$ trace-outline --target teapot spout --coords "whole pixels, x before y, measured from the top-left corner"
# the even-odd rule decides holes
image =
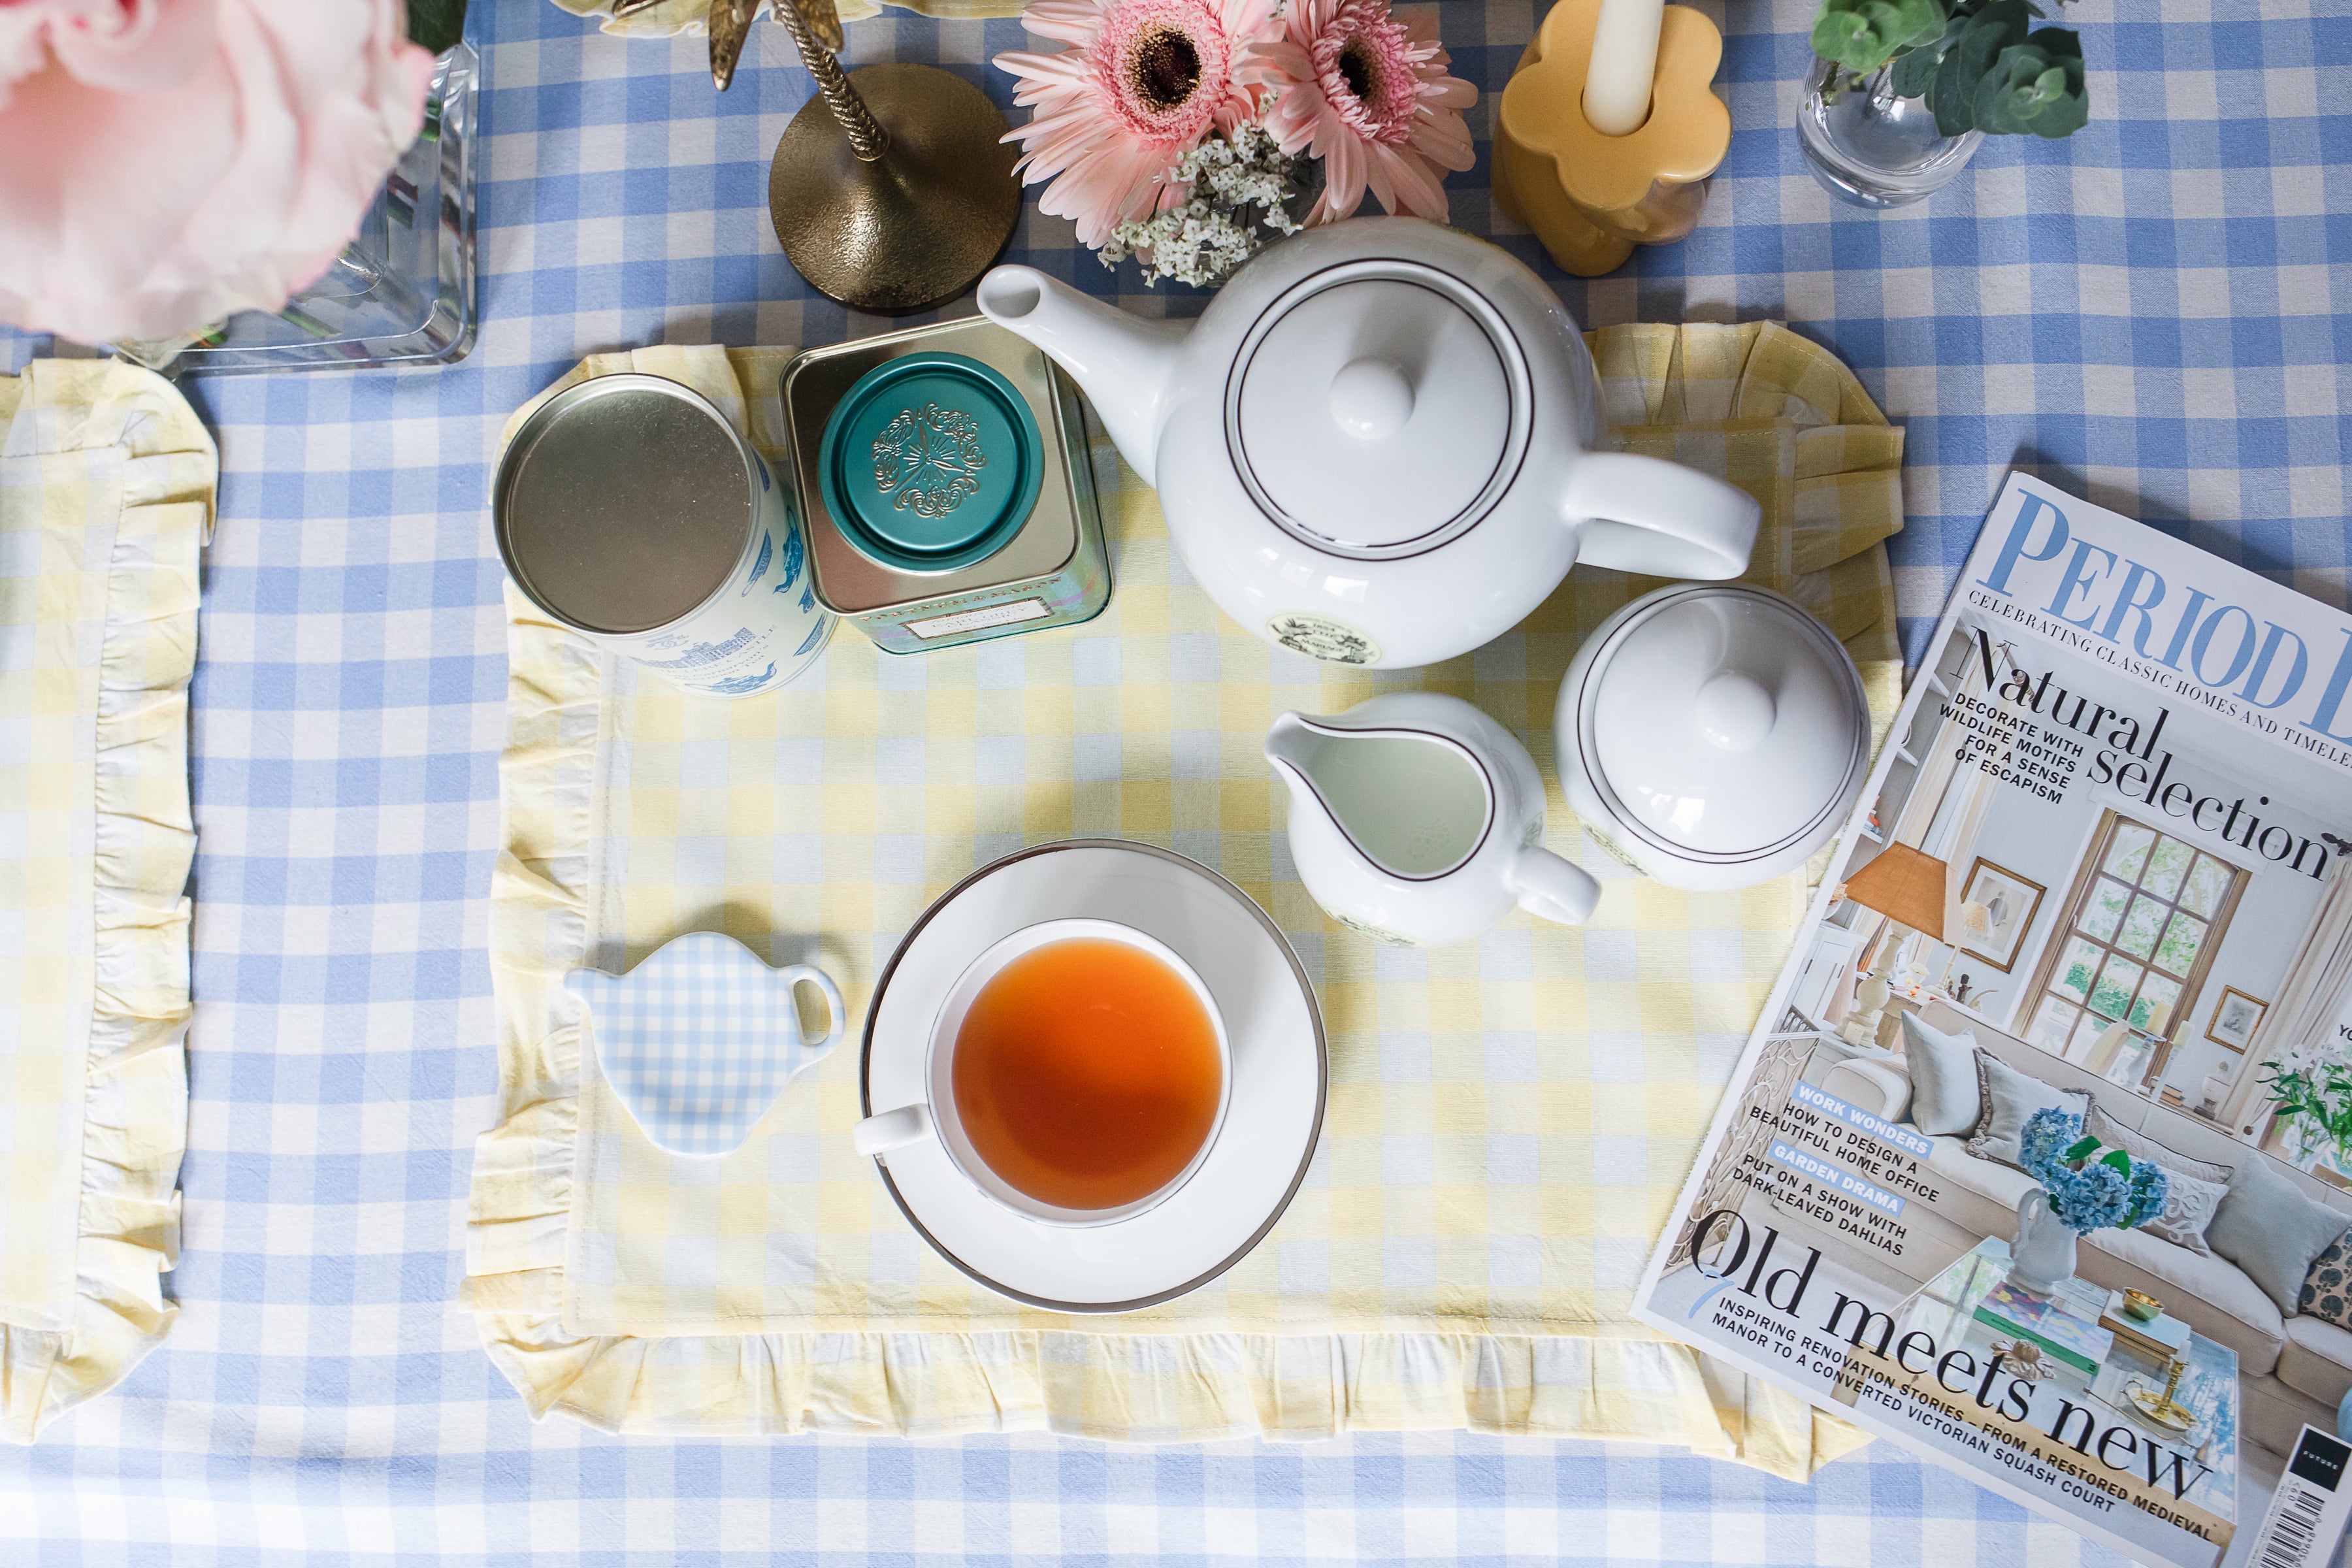
[[[1181,345],[1190,330],[1186,323],[1150,321],[1108,307],[1030,267],[1000,265],[983,277],[977,289],[978,307],[989,320],[1033,342],[1069,374],[1095,406],[1111,440],[1145,485],[1156,487],[1155,462],[1158,437]]]

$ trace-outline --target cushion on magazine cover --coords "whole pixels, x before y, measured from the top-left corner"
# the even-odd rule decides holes
[[[1919,1131],[1931,1137],[1969,1133],[1979,1121],[1982,1106],[1973,1058],[1977,1048],[1975,1038],[1965,1030],[1947,1034],[1925,1023],[1916,1014],[1901,1014],[1901,1030],[1912,1093],[1910,1121]]]
[[[2137,1160],[2145,1159],[2162,1165],[2168,1171],[2226,1188],[2235,1169],[2234,1165],[2213,1163],[2181,1152],[2145,1132],[2122,1123],[2095,1104],[2085,1118],[2084,1131],[2107,1146],[2123,1148]]]
[[[2265,1158],[2249,1158],[2237,1170],[2206,1235],[2213,1251],[2239,1266],[2272,1299],[2283,1314],[2294,1315],[2305,1279],[2317,1257],[2346,1232],[2347,1215],[2311,1200],[2284,1176],[2271,1170]]]
[[[2206,1232],[2228,1190],[2226,1182],[2210,1182],[2168,1166],[2163,1160],[2152,1161],[2167,1170],[2169,1178],[2165,1206],[2158,1215],[2137,1227],[2152,1236],[2203,1256],[2211,1253]]]
[[[2194,1159],[2116,1120],[2095,1105],[2085,1119],[2084,1131],[2106,1146],[2123,1149],[2136,1159],[2160,1165],[2172,1176],[2162,1215],[2138,1227],[2149,1234],[2202,1255],[2210,1252],[2207,1231],[2236,1167]]]
[[[2285,1340],[2275,1372],[2279,1380],[2296,1391],[2326,1405],[2337,1404],[2352,1387],[2352,1332],[2316,1317],[2298,1315],[2285,1323]]]
[[[2297,1313],[2316,1317],[2342,1328],[2352,1328],[2352,1233],[2337,1236],[2313,1261],[2305,1276],[2297,1300]]]
[[[2244,1271],[2215,1255],[2200,1256],[2134,1229],[2107,1228],[2082,1234],[2077,1274],[2108,1289],[2137,1289],[2163,1301],[2166,1312],[2238,1354],[2242,1378],[2252,1378],[2269,1373],[2277,1363],[2287,1326],[2277,1307]]]
[[[1980,1047],[1974,1053],[1982,1110],[1966,1145],[1970,1154],[2016,1167],[2021,1160],[2020,1139],[2025,1121],[2040,1110],[2055,1107],[2083,1118],[2092,1107],[2088,1093],[2062,1090],[2020,1071]]]

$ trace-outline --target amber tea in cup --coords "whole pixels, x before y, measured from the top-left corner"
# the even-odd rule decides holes
[[[1189,976],[1139,945],[1105,937],[1077,936],[1046,942],[1004,963],[972,998],[955,1037],[950,1068],[955,1115],[972,1151],[1000,1180],[1036,1202],[1068,1211],[1116,1210],[1149,1198],[1187,1173],[1215,1130],[1226,1088],[1220,1029]]]

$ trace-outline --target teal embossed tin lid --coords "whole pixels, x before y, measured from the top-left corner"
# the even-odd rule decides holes
[[[949,572],[972,565],[999,551],[1020,532],[1036,501],[1042,482],[1044,446],[1034,417],[1014,386],[995,369],[965,355],[936,352],[902,355],[875,368],[855,383],[827,420],[819,458],[824,499],[844,537],[862,553],[887,567],[912,572]]]

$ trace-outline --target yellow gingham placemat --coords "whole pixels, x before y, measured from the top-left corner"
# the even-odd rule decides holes
[[[184,895],[194,845],[187,775],[187,690],[195,655],[200,550],[209,535],[217,463],[212,440],[177,392],[154,374],[114,362],[40,360],[0,384],[0,1436],[25,1444],[60,1412],[113,1385],[166,1334],[177,1309],[162,1298],[159,1274],[176,1261],[179,1208],[176,1178],[185,1145],[189,903]]]
[[[1516,915],[1478,942],[1429,953],[1381,948],[1327,920],[1276,860],[1285,800],[1260,753],[1265,728],[1283,708],[1334,713],[1379,690],[1420,685],[1465,697],[1520,733],[1549,772],[1551,704],[1580,635],[1649,583],[1581,569],[1522,627],[1472,655],[1417,672],[1349,671],[1270,648],[1221,616],[1175,561],[1152,493],[1104,460],[1115,585],[1109,610],[1086,626],[897,658],[845,627],[816,674],[772,697],[735,703],[688,697],[549,624],[510,589],[509,730],[490,941],[500,1013],[504,1120],[478,1146],[467,1291],[491,1353],[530,1404],[612,1428],[714,1434],[840,1428],[929,1434],[1044,1426],[1094,1436],[1165,1440],[1425,1426],[1677,1443],[1799,1478],[1862,1440],[1852,1429],[1627,1320],[1630,1291],[1803,911],[1801,878],[1736,894],[1690,895],[1636,879],[1584,843],[1555,792],[1547,840],[1610,881],[1594,922],[1574,931]],[[1272,911],[1317,977],[1330,1040],[1331,1100],[1307,1184],[1266,1241],[1217,1282],[1177,1302],[1108,1320],[1063,1318],[997,1299],[930,1254],[849,1143],[858,1109],[856,1038],[793,1086],[744,1147],[722,1161],[675,1161],[644,1140],[583,1059],[579,1011],[559,980],[583,962],[619,972],[680,931],[723,930],[774,962],[816,962],[841,982],[857,1023],[894,942],[932,898],[975,868],[1020,846],[1085,834],[1152,841],[1214,865]],[[1753,574],[1821,613],[1856,653],[1881,721],[1895,706],[1900,671],[1884,539],[1900,527],[1900,439],[1835,359],[1778,325],[1613,328],[1594,336],[1609,412],[1625,443],[1729,474],[1767,509]],[[781,451],[780,351],[658,348],[589,360],[557,385],[630,368],[688,382]]]

